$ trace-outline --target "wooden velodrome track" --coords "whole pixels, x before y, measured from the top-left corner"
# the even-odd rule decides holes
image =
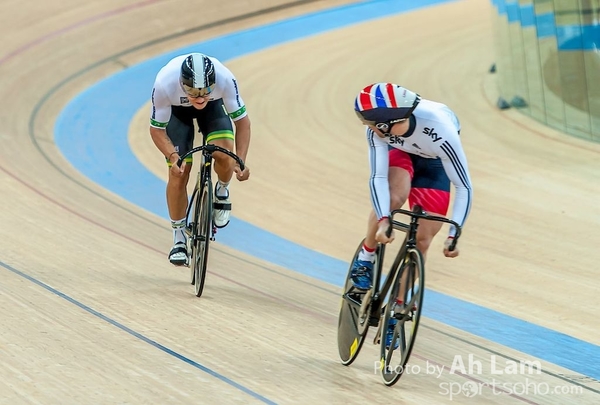
[[[392,390],[384,387],[373,367],[378,348],[366,344],[356,363],[347,369],[339,364],[335,339],[340,288],[238,252],[217,242],[213,247],[205,294],[199,300],[192,295],[187,272],[171,267],[165,259],[171,242],[168,222],[93,183],[69,164],[54,143],[54,121],[66,103],[96,81],[153,56],[229,32],[345,3],[341,0],[305,2],[273,9],[283,0],[237,1],[233,11],[225,1],[89,1],[3,1],[0,28],[1,161],[0,242],[0,404],[99,404],[358,403],[595,404],[600,400],[600,383],[542,359],[543,373],[526,376],[530,382],[579,390],[563,395],[499,392],[484,387],[475,398],[442,394],[442,384],[488,383],[493,377],[506,383],[522,383],[525,376],[489,375],[490,358],[536,360],[531,356],[430,319],[424,319],[415,354],[415,366],[445,366],[441,376],[423,372],[406,375]],[[238,78],[252,119],[254,136],[248,163],[252,170],[251,182],[233,185],[234,215],[292,241],[346,261],[363,233],[369,207],[365,140],[351,110],[353,94],[368,82],[393,80],[452,107],[461,118],[463,138],[475,187],[475,203],[457,260],[443,259],[439,237],[428,258],[428,287],[595,345],[600,345],[597,320],[600,205],[600,145],[572,139],[513,111],[497,111],[494,77],[486,73],[495,56],[491,34],[491,7],[487,0],[463,0],[332,31],[265,50],[227,62]],[[164,163],[147,135],[147,108],[133,118],[129,138],[134,154],[156,175],[165,179]],[[482,360],[484,372],[476,375],[447,372],[456,355]]]

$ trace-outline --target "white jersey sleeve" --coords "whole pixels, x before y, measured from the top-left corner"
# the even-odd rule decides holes
[[[223,90],[222,99],[229,116],[234,122],[246,116],[247,112],[245,104],[239,92],[238,82],[232,72],[225,66],[217,60],[213,58],[211,59],[217,68],[216,71],[218,75],[217,82],[219,86],[223,85]]]
[[[157,80],[154,85],[152,93],[151,108],[152,108],[150,124],[152,127],[165,129],[168,123],[171,115],[171,103],[168,96],[160,84],[158,80]]]
[[[385,217],[389,216],[390,210],[390,196],[388,175],[389,169],[389,155],[387,143],[378,136],[370,129],[366,126],[366,135],[369,148],[369,158],[371,171],[370,182],[370,193],[373,207],[375,211],[378,220]]]
[[[456,222],[462,227],[466,220],[470,212],[472,203],[472,187],[470,175],[466,157],[459,136],[458,132],[449,132],[444,137],[443,142],[439,145],[440,151],[439,155],[446,173],[451,182],[455,187],[455,195],[452,214],[452,220]],[[456,230],[453,225],[450,229],[449,236],[455,236]]]

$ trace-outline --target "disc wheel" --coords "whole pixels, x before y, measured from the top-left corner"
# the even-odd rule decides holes
[[[350,263],[343,292],[341,306],[338,321],[338,350],[342,364],[348,366],[356,359],[363,345],[369,326],[371,296],[373,289],[366,292],[359,292],[354,289],[350,276],[353,263],[357,257],[362,247],[363,243],[361,241]]]

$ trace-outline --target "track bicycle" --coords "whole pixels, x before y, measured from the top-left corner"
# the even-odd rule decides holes
[[[244,170],[244,162],[232,152],[219,146],[208,144],[204,144],[192,149],[178,159],[177,164],[180,167],[184,160],[195,153],[202,151],[201,165],[198,172],[195,186],[186,211],[186,223],[185,232],[187,236],[187,250],[192,262],[188,259],[191,275],[191,282],[195,287],[195,296],[200,297],[203,291],[207,267],[210,241],[214,241],[217,228],[213,221],[213,208],[212,163],[213,153],[218,152],[224,153],[234,159],[242,170]]]
[[[386,245],[379,244],[376,250],[371,289],[366,291],[355,289],[350,276],[353,263],[361,250],[364,240],[359,245],[351,262],[344,288],[338,322],[338,350],[343,365],[349,366],[357,357],[365,340],[369,327],[376,327],[377,331],[372,343],[380,345],[380,369],[384,384],[388,386],[394,385],[402,376],[414,346],[422,310],[425,281],[424,261],[421,253],[415,245],[419,219],[423,219],[447,223],[456,226],[456,235],[449,249],[454,250],[462,229],[457,223],[447,218],[429,215],[416,204],[411,211],[400,209],[392,211],[389,217],[390,225],[388,235],[392,233],[392,228],[407,233],[385,279],[381,284]],[[386,340],[386,332],[391,318],[395,318],[396,322],[390,344]],[[394,214],[403,214],[410,217],[410,222],[406,224],[393,219]],[[402,300],[396,299],[403,296]]]

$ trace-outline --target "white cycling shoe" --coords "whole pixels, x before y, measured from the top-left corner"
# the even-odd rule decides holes
[[[188,266],[188,258],[187,247],[184,242],[179,242],[174,245],[171,250],[169,254],[169,260],[173,265],[178,266]]]
[[[215,194],[214,192],[215,199],[213,205],[213,219],[214,225],[218,228],[223,228],[229,224],[232,205],[229,199],[229,191],[230,190],[226,189],[227,195],[223,197],[219,197],[217,194],[217,186],[215,186]]]

